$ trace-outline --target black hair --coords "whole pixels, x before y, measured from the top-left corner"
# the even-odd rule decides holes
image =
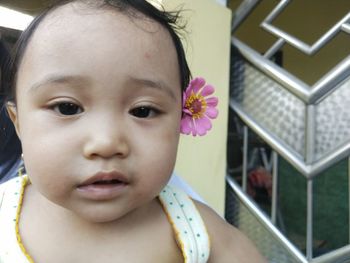
[[[140,13],[164,26],[169,33],[176,49],[180,75],[180,81],[182,90],[186,89],[191,77],[191,73],[185,56],[185,52],[180,37],[180,31],[184,29],[184,26],[179,24],[180,16],[180,11],[167,12],[163,9],[158,9],[147,1],[145,0],[100,0],[96,1],[72,0],[61,0],[54,3],[37,16],[35,18],[27,28],[21,35],[15,47],[13,55],[5,72],[4,88],[5,101],[15,103],[16,99],[16,86],[17,72],[20,66],[24,54],[31,38],[39,24],[42,22],[47,15],[59,7],[72,2],[83,2],[89,4],[95,3],[93,6],[105,8],[113,8],[120,12],[125,13],[129,16],[137,17],[137,13]]]

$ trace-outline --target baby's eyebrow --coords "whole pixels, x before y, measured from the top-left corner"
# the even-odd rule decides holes
[[[172,99],[176,100],[176,96],[172,89],[165,83],[161,81],[156,81],[148,79],[139,78],[131,77],[131,79],[132,81],[137,83],[138,84],[142,87],[147,88],[152,88],[162,91],[166,92]]]
[[[39,81],[30,86],[28,92],[35,92],[41,88],[51,84],[74,84],[74,86],[81,86],[88,87],[90,82],[88,78],[78,75],[61,75],[53,74],[55,75],[50,75]],[[177,98],[172,88],[167,85],[167,84],[160,80],[155,80],[143,78],[133,77],[130,76],[129,79],[131,82],[136,83],[139,87],[143,88],[147,88],[159,90],[169,95],[176,102]]]
[[[89,82],[85,78],[81,76],[61,75],[50,75],[48,76],[42,80],[39,81],[30,86],[29,91],[30,92],[34,92],[41,88],[42,87],[49,84],[66,84],[71,83],[80,84]]]

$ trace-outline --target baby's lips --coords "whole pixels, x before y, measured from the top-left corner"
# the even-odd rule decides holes
[[[123,174],[116,171],[111,171],[105,172],[107,171],[102,171],[100,172],[99,172],[94,175],[81,183],[78,187],[82,187],[96,183],[106,181],[106,182],[111,181],[118,181],[118,183],[129,184],[129,180]]]

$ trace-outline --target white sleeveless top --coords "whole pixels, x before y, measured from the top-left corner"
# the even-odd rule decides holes
[[[210,247],[209,237],[203,221],[193,202],[183,191],[171,186],[166,186],[159,196],[159,199],[168,218],[173,228],[176,240],[182,252],[185,263],[206,263],[209,257]],[[5,183],[0,185],[0,263],[35,263],[25,249],[21,241],[18,226],[25,187],[29,181],[27,176],[20,176],[12,179]]]

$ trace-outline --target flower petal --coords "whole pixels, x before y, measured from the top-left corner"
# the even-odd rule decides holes
[[[180,132],[184,134],[188,134],[187,135],[191,133],[192,129],[192,118],[186,115],[185,114],[181,120],[180,127]]]
[[[212,107],[208,107],[206,110],[205,115],[207,115],[209,118],[214,119],[218,116],[218,110],[216,108]]]
[[[188,135],[192,133],[193,136],[196,136],[197,134],[196,127],[193,118],[185,114],[181,120],[180,127],[180,132],[184,134]]]
[[[190,83],[189,85],[186,89],[184,93],[184,101],[186,101],[186,99],[190,97],[192,92],[192,87]]]
[[[195,136],[197,135],[196,125],[193,118],[191,118],[191,123],[192,131],[192,135]]]
[[[201,92],[201,94],[203,97],[213,94],[215,90],[213,86],[211,85],[205,85]]]
[[[217,106],[218,104],[218,98],[216,97],[209,97],[211,98],[207,98],[205,99],[208,106],[213,107]]]
[[[209,130],[210,129],[212,128],[212,123],[210,119],[205,116],[203,117],[199,119],[198,119],[200,124],[205,127],[205,128]]]
[[[186,101],[186,91],[183,92],[182,101],[182,108],[184,109]]]
[[[207,130],[210,130],[212,127],[211,121],[206,117],[204,117],[195,120],[196,130],[198,134],[198,135],[202,136],[206,134]]]
[[[191,111],[186,108],[183,108],[183,113],[189,116],[192,116],[193,115]]]
[[[193,79],[190,84],[194,93],[197,94],[200,89],[205,85],[205,79],[200,77],[196,77],[198,78]]]

